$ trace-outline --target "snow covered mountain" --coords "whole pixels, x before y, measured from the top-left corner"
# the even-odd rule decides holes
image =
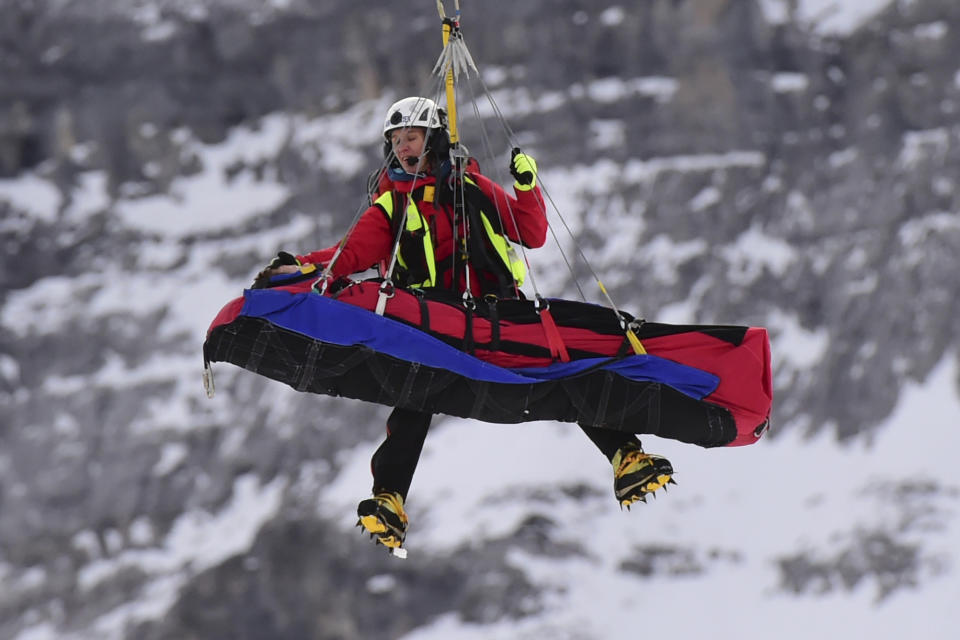
[[[0,637],[22,640],[282,638],[286,639],[607,638],[631,629],[683,638],[956,637],[960,591],[960,360],[956,332],[960,295],[960,6],[951,0],[830,2],[823,0],[484,3],[462,0],[465,38],[483,73],[461,95],[464,139],[491,177],[508,184],[507,148],[486,89],[540,166],[560,244],[531,253],[538,288],[552,295],[578,295],[562,256],[576,253],[559,214],[620,306],[655,321],[760,324],[772,331],[776,391],[772,433],[760,444],[740,449],[704,450],[649,436],[643,443],[673,461],[679,485],[654,503],[622,513],[612,496],[610,467],[570,424],[491,425],[437,417],[411,492],[407,561],[394,560],[355,533],[355,506],[369,491],[368,461],[383,432],[386,408],[303,394],[226,365],[215,366],[218,395],[208,401],[200,384],[201,346],[208,322],[280,248],[308,251],[336,242],[361,205],[366,175],[377,164],[381,112],[398,96],[431,90],[440,29],[433,2],[372,9],[340,0],[9,1],[0,30],[0,508]],[[572,268],[589,299],[600,300],[584,264]]]

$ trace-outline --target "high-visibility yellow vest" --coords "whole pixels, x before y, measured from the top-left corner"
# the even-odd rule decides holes
[[[401,237],[397,260],[400,267],[412,276],[412,281],[405,284],[411,287],[424,287],[439,286],[433,242],[428,222],[417,206],[418,194],[423,194],[418,199],[432,201],[435,193],[434,185],[428,185],[410,195],[397,193],[399,202],[406,202],[406,216],[404,233]],[[481,208],[478,213],[487,243],[499,264],[518,286],[523,284],[526,274],[526,266],[504,233],[495,212],[490,216]],[[392,222],[395,209],[395,192],[387,191],[373,203],[383,210]],[[473,180],[467,177],[463,182],[482,196],[482,201],[490,202]],[[423,249],[423,264],[414,264],[414,250],[417,254]],[[469,197],[467,206],[471,206],[470,202],[477,200]]]

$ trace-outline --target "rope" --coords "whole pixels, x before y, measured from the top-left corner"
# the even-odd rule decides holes
[[[340,256],[364,212],[369,208],[373,192],[369,190],[370,185],[368,185],[367,198],[368,202],[361,205],[355,213],[345,233],[336,250],[317,281],[320,285],[319,292],[324,293],[334,265]],[[386,272],[387,275],[391,273],[396,263],[397,253],[400,237],[398,233],[391,256],[390,267]],[[385,154],[379,166],[374,175],[379,176],[389,165],[391,161],[392,150],[391,153]],[[401,231],[405,228],[407,207],[411,197],[408,193],[407,201],[403,209],[402,217],[399,228]],[[420,93],[421,96],[430,95],[439,96],[441,85],[437,84],[432,94]],[[425,146],[419,158],[421,163],[426,152]]]
[[[554,210],[570,238],[577,253],[587,268],[604,297],[617,317],[635,353],[644,355],[646,351],[634,331],[635,327],[629,325],[588,259],[545,184],[538,175],[538,183],[542,192]],[[516,136],[482,77],[478,71],[477,77],[485,95],[496,117],[507,136],[508,144],[512,147],[520,148]],[[566,266],[582,299],[586,298],[570,262],[552,226],[548,223],[548,228],[556,244]],[[478,109],[476,97],[472,90],[472,85],[467,81],[472,93],[475,114],[479,123],[485,145],[489,145],[489,138]],[[528,268],[528,273],[535,292],[539,297],[535,277],[523,244],[519,243],[524,260]],[[514,214],[508,202],[508,211],[515,228],[519,231]],[[466,45],[460,33],[459,44],[466,52]],[[498,182],[502,182],[498,169]]]
[[[443,0],[437,0],[437,4],[438,12],[440,16],[441,20],[445,20],[446,18]],[[461,13],[459,0],[454,0],[455,8],[455,20],[459,22],[460,15]]]
[[[483,92],[495,115],[507,135],[508,146],[520,148],[517,138],[483,79],[482,76],[478,76]],[[559,239],[553,226],[548,223],[548,229],[572,278],[582,300],[586,300],[585,294],[575,273],[571,262]],[[556,204],[550,195],[542,179],[538,175],[538,183],[543,193],[571,237],[577,250],[595,278],[596,276],[585,257],[565,220]],[[484,129],[479,113],[479,109],[475,106],[475,110],[478,120]],[[529,261],[527,260],[528,270],[532,272],[529,266]],[[499,173],[498,181],[502,180]],[[526,255],[524,250],[524,256],[526,261]],[[533,275],[530,279],[533,283]]]
[[[474,114],[480,126],[483,145],[492,158],[490,138],[479,112],[477,96],[469,80],[471,71],[475,72],[483,92],[507,138],[510,147],[520,148],[515,134],[478,70],[466,45],[459,25],[460,13],[460,0],[455,0],[455,17],[451,19],[446,17],[443,0],[437,0],[437,9],[443,24],[443,50],[433,70],[438,77],[435,91],[431,95],[438,97],[443,87],[447,99],[454,200],[453,239],[454,243],[452,257],[456,266],[458,247],[457,210],[465,212],[464,168],[462,160],[466,157],[460,146],[456,103],[458,84],[461,75],[466,77],[472,100]],[[538,175],[538,183],[542,192],[567,232],[577,253],[587,268],[620,323],[635,353],[647,353],[635,333],[638,324],[627,322],[591,264],[542,179]],[[406,202],[400,215],[397,233],[386,273],[388,287],[393,286],[389,279],[398,261],[400,237],[406,226],[408,211],[416,184],[416,177],[413,187],[407,195]],[[343,239],[321,275],[322,293],[335,264],[367,206],[363,206],[356,214]],[[471,302],[469,254],[469,222],[466,215],[462,215],[465,287],[463,300]],[[548,229],[582,299],[586,297],[562,244],[548,219]],[[536,299],[541,299],[533,268],[522,241],[518,243]],[[508,216],[519,234],[519,228],[513,208],[507,200]],[[390,154],[386,154],[376,174],[380,175],[390,163]],[[494,163],[497,181],[503,184],[502,170]],[[420,155],[421,163],[426,152],[426,145]],[[551,322],[552,318],[546,317],[545,325]],[[549,309],[543,310],[549,317]],[[547,216],[545,207],[541,212]],[[506,227],[501,218],[500,225]],[[451,277],[456,278],[455,269]]]
[[[497,183],[503,184],[504,179],[502,168],[494,160],[491,141],[485,125],[480,115],[475,92],[472,84],[467,83],[470,90],[474,114],[478,121],[484,148],[487,152],[495,173]],[[527,272],[535,295],[539,296],[539,290],[536,280],[536,276],[525,247],[522,242],[518,242],[522,257],[527,268]],[[519,232],[519,227],[513,207],[508,199],[506,201],[507,211],[514,228]],[[547,212],[544,206],[541,211],[546,218]],[[500,223],[503,228],[507,228],[501,217]],[[496,213],[499,217],[499,209]]]
[[[414,176],[410,191],[406,195],[399,219],[390,261],[385,273],[385,279],[380,288],[378,301],[375,311],[378,315],[383,315],[385,311],[387,300],[393,297],[393,283],[391,277],[399,257],[399,250],[400,240],[406,227],[408,214],[419,177],[419,173]],[[418,168],[420,167],[427,152],[426,140],[418,158]],[[413,110],[414,114],[419,110],[421,103],[420,101]],[[390,154],[386,154],[385,165],[389,163]],[[394,211],[392,219],[396,219],[398,212]],[[411,127],[406,127],[400,131],[405,131]]]

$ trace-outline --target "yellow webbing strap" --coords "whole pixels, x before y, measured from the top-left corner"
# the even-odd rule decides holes
[[[633,331],[628,329],[627,334],[627,338],[634,350],[637,355],[643,355],[647,353],[641,342],[638,338]]]
[[[628,326],[626,329],[626,336],[636,355],[643,355],[647,353],[641,342],[632,329]],[[602,282],[598,278],[597,283],[599,287],[608,300],[610,300],[610,296]]]
[[[454,88],[454,76],[452,68],[447,72],[445,81],[449,136],[451,145],[456,145],[458,142],[458,138],[455,95]],[[448,44],[451,32],[451,23],[444,19],[443,26],[443,44],[445,48]]]

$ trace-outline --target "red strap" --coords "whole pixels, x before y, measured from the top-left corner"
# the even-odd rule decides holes
[[[548,345],[553,358],[559,358],[561,362],[569,362],[570,358],[561,336],[549,309],[542,309],[539,313],[541,318],[541,322],[544,329]]]

